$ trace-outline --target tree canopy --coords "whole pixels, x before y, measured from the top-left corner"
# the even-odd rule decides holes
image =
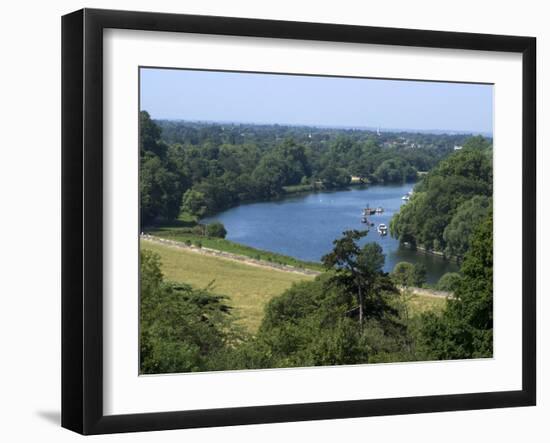
[[[493,221],[491,213],[483,222],[479,224],[474,233],[470,249],[466,254],[461,269],[462,278],[456,284],[453,298],[448,300],[447,307],[442,316],[437,316],[433,314],[425,315],[423,319],[421,333],[421,342],[430,358],[445,359],[479,358],[492,356],[493,344]]]
[[[224,238],[227,234],[227,232],[224,225],[220,222],[212,222],[214,223],[209,223],[206,227],[206,235],[210,237]]]
[[[148,113],[143,110],[140,114],[140,135],[139,139],[140,149],[140,175],[139,179],[140,201],[140,220],[142,225],[147,225],[159,219],[174,219],[179,215],[182,194],[188,183],[187,178],[168,156],[168,146],[160,140],[160,130],[156,124],[152,122]]]
[[[400,211],[390,221],[390,232],[402,242],[417,247],[444,252],[449,255],[456,256],[460,259],[468,248],[472,229],[476,222],[486,214],[491,205],[492,191],[492,148],[485,139],[475,137],[472,142],[467,142],[462,149],[443,160],[418,183],[409,202],[401,207]]]
[[[398,262],[395,266],[390,275],[395,284],[404,287],[414,287],[412,286],[421,287],[426,281],[426,268],[421,264],[414,264],[407,262]]]
[[[159,256],[144,249],[140,254],[140,367],[142,373],[164,373],[202,371],[216,368],[211,365],[217,355],[224,352],[240,339],[239,332],[233,323],[230,313],[230,308],[223,296],[212,294],[207,288],[200,290],[194,289],[190,285],[165,282],[161,273]]]
[[[445,244],[445,251],[448,256],[453,256],[462,259],[468,250],[471,236],[475,228],[487,215],[491,209],[492,199],[483,195],[477,195],[463,203],[457,208],[451,220],[443,232],[443,237]]]

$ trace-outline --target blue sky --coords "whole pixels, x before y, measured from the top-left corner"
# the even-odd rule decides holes
[[[140,108],[149,112],[154,119],[180,119],[198,121],[210,121],[356,127],[376,127],[391,129],[444,130],[491,134],[493,118],[493,86],[487,85],[435,82],[406,81],[262,74],[236,73],[169,69],[141,68]]]

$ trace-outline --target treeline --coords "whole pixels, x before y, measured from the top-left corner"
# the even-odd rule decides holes
[[[462,260],[470,247],[472,235],[475,228],[492,210],[493,176],[492,156],[493,152],[490,141],[482,137],[473,137],[465,143],[463,148],[442,161],[433,169],[415,186],[414,193],[409,202],[401,207],[400,211],[391,219],[390,232],[402,242],[412,246],[440,252],[447,256]]]
[[[364,232],[348,231],[335,241],[333,250],[322,259],[326,271],[313,281],[296,284],[266,305],[264,319],[256,335],[250,335],[239,327],[226,299],[215,294],[212,288],[196,289],[186,285],[178,285],[163,281],[158,257],[146,251],[141,252],[140,356],[142,373],[156,373],[310,366],[492,357],[492,217],[490,213],[478,226],[473,235],[472,246],[465,256],[455,287],[455,297],[449,300],[443,313],[411,316],[404,298],[398,290],[393,276],[383,272],[384,258],[379,245],[370,242],[360,248],[359,241]]]
[[[283,196],[291,186],[306,189],[329,189],[348,186],[353,176],[370,183],[393,183],[416,179],[418,171],[428,171],[452,151],[454,146],[467,140],[465,135],[447,135],[396,133],[385,133],[378,135],[373,131],[261,125],[209,124],[169,121],[152,121],[148,113],[144,110],[140,114],[140,167],[141,223],[147,225],[160,221],[174,220],[181,211],[199,217],[223,210],[245,201],[272,199]]]
[[[194,145],[201,145],[205,143],[240,145],[245,144],[254,144],[268,149],[289,138],[301,144],[309,144],[317,146],[328,143],[337,135],[345,136],[355,142],[364,142],[374,137],[382,146],[417,147],[428,149],[451,151],[455,145],[462,145],[470,135],[464,134],[445,134],[399,131],[385,131],[378,133],[373,130],[358,128],[354,129],[313,127],[309,126],[290,126],[274,124],[219,123],[167,120],[155,120],[156,124],[161,128],[163,141],[169,144],[184,143]]]

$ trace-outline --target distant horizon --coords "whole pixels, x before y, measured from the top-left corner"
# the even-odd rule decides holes
[[[154,120],[178,120],[200,122],[295,126],[334,128],[379,128],[386,131],[461,134],[477,134],[493,136],[493,85],[483,84],[412,80],[401,80],[303,75],[235,72],[158,68],[140,68],[140,110],[147,110]]]
[[[486,132],[466,130],[432,129],[400,128],[393,128],[369,126],[356,126],[313,124],[280,123],[247,121],[234,121],[212,120],[199,120],[179,118],[155,118],[151,116],[154,121],[165,121],[202,124],[220,125],[224,124],[239,125],[262,126],[276,126],[297,127],[321,129],[330,129],[353,130],[376,132],[379,129],[381,133],[385,132],[390,133],[417,133],[437,135],[480,135],[492,138],[493,136],[492,132]],[[147,108],[141,110],[148,112]]]

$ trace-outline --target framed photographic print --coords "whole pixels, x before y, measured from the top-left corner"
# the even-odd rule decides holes
[[[62,19],[62,222],[62,426],[84,434],[93,434],[535,405],[536,398],[536,289],[535,38],[217,17],[83,9]]]

